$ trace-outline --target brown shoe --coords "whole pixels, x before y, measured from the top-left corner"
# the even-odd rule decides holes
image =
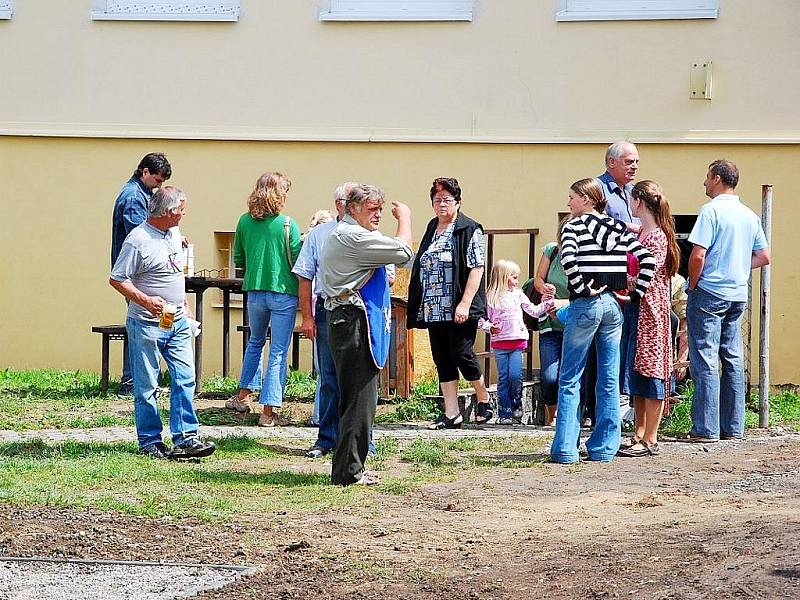
[[[274,427],[276,424],[275,418],[276,414],[269,415],[269,416],[262,412],[259,417],[258,424],[259,427]]]
[[[249,402],[249,398],[241,399],[238,395],[230,397],[225,403],[225,407],[234,411],[243,413],[247,413],[251,411],[250,403]]]

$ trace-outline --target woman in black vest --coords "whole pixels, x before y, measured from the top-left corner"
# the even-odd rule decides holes
[[[452,178],[436,178],[429,192],[436,217],[429,222],[415,258],[410,282],[407,324],[408,328],[428,329],[432,354],[444,398],[444,414],[428,427],[434,429],[460,428],[463,421],[457,398],[459,373],[474,386],[478,401],[476,422],[485,422],[492,417],[487,394],[478,362],[473,349],[479,318],[486,315],[484,271],[483,230],[481,225],[460,212],[461,192],[457,179]]]

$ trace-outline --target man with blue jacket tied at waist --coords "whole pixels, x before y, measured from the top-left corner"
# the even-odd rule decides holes
[[[377,404],[378,375],[388,356],[391,328],[391,306],[385,266],[391,264],[406,264],[411,258],[411,214],[408,205],[392,201],[392,214],[397,220],[397,229],[394,238],[378,232],[385,199],[383,191],[373,185],[360,184],[350,188],[345,205],[345,215],[328,237],[322,249],[320,261],[320,271],[328,318],[329,341],[340,390],[338,435],[331,476],[332,482],[341,485],[377,483],[377,478],[365,472],[364,465],[368,453],[371,430]]]

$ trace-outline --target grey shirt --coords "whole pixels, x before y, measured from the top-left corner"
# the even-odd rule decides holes
[[[325,307],[329,311],[339,305],[352,304],[364,308],[360,298],[355,292],[370,278],[373,269],[390,264],[406,264],[414,254],[409,245],[401,239],[387,236],[378,231],[370,231],[360,226],[351,216],[347,215],[336,226],[325,241],[321,251],[319,273],[322,283],[322,292],[326,298]]]
[[[183,269],[185,260],[179,228],[173,227],[165,232],[145,222],[132,230],[125,240],[111,272],[111,278],[120,282],[130,281],[141,292],[150,296],[160,296],[167,302],[174,303],[177,307],[175,319],[180,318],[184,314],[185,282]],[[153,323],[157,323],[159,319],[137,303],[131,301],[128,306],[128,317]]]

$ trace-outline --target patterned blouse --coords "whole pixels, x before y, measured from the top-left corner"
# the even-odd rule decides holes
[[[420,280],[423,293],[418,319],[428,322],[453,321],[454,301],[459,300],[453,298],[453,234],[455,223],[451,223],[442,233],[435,233],[430,245],[420,258]],[[466,266],[471,269],[484,266],[483,235],[481,229],[476,229],[466,250]]]
[[[666,236],[662,230],[656,229],[640,238],[641,244],[652,253],[656,261],[656,268],[649,288],[641,300],[637,331],[636,354],[634,360],[634,369],[639,373],[646,376],[667,381],[672,373],[672,352],[670,318],[670,279],[666,276],[665,263],[668,245]]]

